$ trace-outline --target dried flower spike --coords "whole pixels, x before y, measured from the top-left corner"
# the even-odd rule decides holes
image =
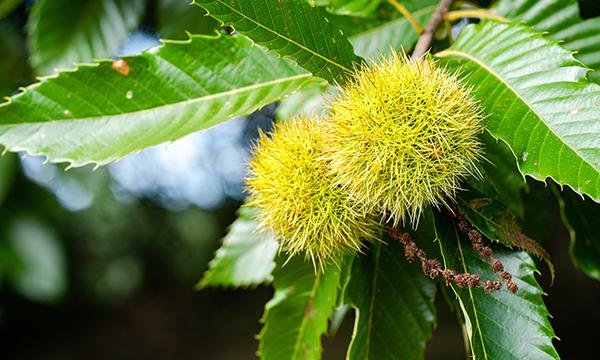
[[[482,158],[482,148],[477,135],[482,132],[482,115],[468,88],[453,74],[429,60],[417,61],[408,60],[405,56],[397,54],[370,68],[364,67],[357,72],[352,83],[341,89],[341,94],[330,103],[331,121],[327,131],[328,135],[324,153],[329,162],[335,184],[349,190],[350,195],[369,212],[373,211],[388,214],[394,225],[409,223],[415,226],[423,209],[429,205],[448,205],[448,199],[454,197],[461,179],[472,174],[478,174],[475,164]]]
[[[246,184],[250,195],[250,205],[257,207],[260,211],[259,220],[264,228],[271,229],[277,233],[280,243],[280,249],[292,255],[303,253],[311,259],[316,268],[321,268],[327,263],[336,260],[337,256],[343,253],[354,253],[362,250],[364,240],[370,241],[376,239],[380,227],[375,217],[365,216],[340,187],[332,185],[328,172],[327,163],[323,160],[321,152],[324,138],[322,126],[324,119],[300,117],[277,125],[270,137],[262,133],[254,150],[254,156],[249,165],[250,174]]]

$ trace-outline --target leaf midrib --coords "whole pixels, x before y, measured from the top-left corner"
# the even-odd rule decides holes
[[[473,212],[481,217],[491,224],[492,224],[498,227],[502,226],[493,219],[489,217],[477,209],[471,207],[469,203],[462,198],[460,196],[457,200],[467,207]]]
[[[372,331],[373,325],[374,309],[376,296],[377,286],[379,274],[379,267],[381,252],[381,244],[378,244],[375,259],[376,259],[374,268],[373,283],[370,296],[369,309],[368,319],[367,326],[367,333],[365,341],[366,345],[365,346],[366,349],[365,354],[365,360],[368,360],[370,357],[370,350]]]
[[[293,352],[291,358],[292,359],[302,359],[302,357],[297,357],[300,356],[301,344],[301,339],[303,339],[305,330],[307,325],[308,321],[306,314],[306,311],[304,311],[296,340],[294,344]],[[308,298],[307,299],[307,307],[310,301],[314,301],[315,296],[321,282],[321,273],[320,271],[315,275],[315,279]]]
[[[455,50],[444,50],[435,54],[435,56],[440,58],[453,56],[465,59],[471,61],[479,66],[489,73],[508,88],[516,97],[524,103],[527,107],[545,126],[562,144],[577,154],[578,158],[593,169],[597,168],[592,164],[586,158],[581,155],[579,151],[571,146],[558,134],[554,130],[537,111],[511,84],[506,81],[494,70],[486,65],[479,59],[467,53]],[[511,147],[511,150],[514,155],[514,151]],[[518,167],[521,167],[520,163]]]
[[[87,121],[104,120],[108,118],[113,119],[123,117],[129,117],[158,110],[167,110],[171,108],[199,103],[210,100],[216,99],[227,96],[234,95],[282,83],[289,82],[299,79],[312,77],[312,74],[308,73],[301,74],[272,80],[267,82],[259,83],[222,92],[197,98],[188,99],[181,101],[130,112],[125,112],[117,114],[108,114],[101,116],[82,117],[58,119],[49,121],[31,122],[27,122],[0,124],[0,128],[9,127],[16,125],[31,124],[49,124],[68,121]],[[15,100],[13,100],[0,104],[0,108],[7,106]]]
[[[274,30],[267,27],[242,13],[221,0],[215,0],[219,3],[228,8],[233,12],[245,19],[283,39],[289,42],[319,58],[335,66],[336,66],[349,73],[351,72],[351,70],[340,64],[312,50]]]
[[[483,334],[479,322],[478,310],[475,304],[475,300],[472,292],[472,288],[467,286],[468,291],[471,305],[474,313],[476,328],[477,326],[477,330],[481,344],[482,350],[484,354],[484,358],[488,359],[487,349],[485,342],[483,338]],[[467,267],[462,248],[462,245],[456,229],[454,229],[457,241],[457,245],[459,252],[463,269],[463,272],[468,273],[469,271]],[[458,297],[460,297],[454,285],[452,287]],[[474,357],[475,359],[474,349],[472,349]]]

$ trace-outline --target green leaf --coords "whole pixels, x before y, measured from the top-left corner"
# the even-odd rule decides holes
[[[206,15],[205,12],[200,11],[188,1],[174,0],[158,0],[158,30],[161,38],[176,39],[185,39],[188,37],[187,33],[212,35],[220,28],[220,24],[214,19]]]
[[[285,258],[278,258],[278,266],[273,275],[274,281],[275,293],[273,297],[266,305],[265,313],[262,320],[264,326],[259,336],[259,347],[258,354],[262,360],[280,359],[293,360],[308,360],[321,358],[321,336],[327,332],[328,321],[336,304],[340,275],[340,269],[334,265],[330,265],[322,272],[315,274],[312,264],[305,262],[301,256],[292,257],[284,266]]]
[[[31,60],[38,73],[45,74],[51,73],[54,68],[72,68],[74,63],[89,62],[96,58],[104,58],[115,54],[118,48],[138,25],[145,7],[145,0],[90,0],[82,1],[60,0],[38,0],[33,4],[28,23],[29,43],[32,55]]]
[[[414,45],[418,39],[418,35],[407,20],[403,16],[386,23],[350,37],[349,39],[352,44],[357,55],[365,58],[378,60],[379,56],[389,56],[393,50],[398,51],[404,49],[406,51]],[[426,25],[437,5],[430,4],[414,11],[413,15],[420,24]]]
[[[390,55],[391,51],[407,50],[415,44],[418,36],[405,18],[401,17],[386,23],[378,24],[363,31],[354,34],[348,38],[354,47],[356,54],[367,59],[379,60],[381,56]],[[289,118],[294,115],[321,115],[327,113],[324,99],[335,93],[335,88],[315,79],[304,86],[290,97],[283,100],[277,111],[278,117]],[[436,5],[417,9],[413,14],[420,23],[425,24],[428,20]],[[338,16],[331,19],[334,23],[353,20],[344,16]],[[425,5],[431,1],[424,1]]]
[[[318,6],[326,6],[329,11],[336,14],[369,17],[377,16],[385,10],[396,12],[396,10],[389,4],[387,4],[387,9],[380,5],[388,2],[385,0],[307,0],[311,5]],[[400,0],[399,2],[416,17],[416,11],[426,6],[437,4],[438,0]]]
[[[569,232],[571,242],[569,248],[572,261],[579,269],[592,278],[600,281],[600,235],[597,220],[600,219],[600,205],[592,201],[588,197],[582,198],[566,188],[563,192],[559,192],[554,185],[552,188],[559,203],[562,220]]]
[[[238,287],[258,285],[272,281],[272,272],[275,267],[275,258],[278,248],[278,244],[274,236],[269,233],[259,232],[258,224],[255,220],[256,210],[252,208],[244,207],[240,210],[238,219],[232,224],[228,233],[225,237],[222,245],[218,250],[202,280],[198,283],[198,289],[210,286],[231,286]]]
[[[595,80],[600,80],[600,56],[600,18],[595,18],[584,20],[580,17],[578,0],[522,0],[518,1],[512,0],[503,0],[498,3],[497,10],[499,14],[510,19],[521,20],[534,28],[537,32],[547,32],[549,38],[561,41],[560,45],[565,48],[576,52],[575,57],[586,65],[595,70],[597,70],[589,75]]]
[[[312,116],[315,115],[326,115],[326,104],[325,100],[326,96],[326,91],[332,92],[336,91],[334,87],[329,86],[328,82],[317,77],[313,77],[310,81],[292,95],[282,100],[276,111],[278,117],[282,119],[288,119],[298,115]]]
[[[354,64],[361,61],[354,53],[350,44],[337,28],[327,18],[327,13],[322,8],[312,7],[304,0],[195,0],[195,4],[202,7],[208,11],[210,15],[234,27],[236,31],[248,36],[257,43],[265,46],[281,55],[294,59],[298,64],[317,76],[324,78],[332,83],[343,80],[353,69]]]
[[[424,358],[425,343],[431,336],[436,317],[434,305],[435,289],[434,283],[422,273],[420,266],[415,263],[409,264],[405,258],[402,245],[388,238],[389,244],[373,244],[366,255],[357,257],[354,262],[350,279],[344,301],[356,309],[356,317],[353,335],[348,354],[347,359],[370,359],[375,360],[400,359],[420,359]]]
[[[24,151],[33,155],[46,155],[51,162],[70,162],[72,167],[93,163],[101,165],[156,144],[174,140],[238,116],[246,115],[289,94],[301,86],[311,75],[300,68],[278,58],[261,47],[255,46],[244,36],[224,37],[192,36],[188,41],[171,41],[140,55],[126,58],[130,71],[128,77],[112,69],[111,61],[102,61],[44,79],[0,106],[0,142],[12,151]]]
[[[517,248],[525,251],[545,261],[548,266],[553,282],[555,274],[554,267],[549,255],[542,245],[527,235],[522,229],[520,225],[515,218],[506,208],[503,203],[487,198],[478,197],[476,191],[462,193],[457,199],[459,206],[474,227],[490,240],[503,244],[511,248]]]
[[[481,288],[458,288],[453,285],[457,306],[464,318],[464,328],[473,359],[529,359],[533,360],[544,359],[560,359],[552,343],[554,332],[548,320],[549,314],[542,300],[543,291],[535,279],[536,267],[531,257],[524,252],[505,250],[494,246],[494,256],[503,262],[504,267],[513,277],[519,288],[517,293],[513,294],[505,289],[488,294]],[[439,227],[438,232],[440,249],[445,267],[461,272],[468,272],[481,275],[482,280],[496,280],[498,275],[493,273],[488,262],[483,261],[479,254],[474,253],[468,244],[468,240],[459,238],[457,230],[453,225]]]
[[[506,142],[516,154],[522,173],[543,181],[549,176],[561,184],[569,185],[578,192],[589,194],[594,200],[600,200],[600,114],[597,110],[597,105],[600,101],[600,86],[589,82],[585,75],[587,70],[565,50],[522,24],[502,24],[488,22],[466,27],[457,40],[450,48],[436,55],[462,67],[466,80],[472,84],[474,92],[487,114],[485,121],[486,128],[493,136]]]
[[[522,194],[526,187],[526,182],[517,165],[517,162],[510,148],[502,141],[498,141],[494,139],[487,132],[483,132],[481,137],[485,148],[485,156],[486,160],[477,165],[482,175],[480,179],[472,177],[467,180],[470,187],[495,200],[500,201],[506,206],[511,213],[523,219],[525,211],[522,196]]]
[[[376,12],[383,0],[307,0],[314,6],[327,6],[328,10],[334,13],[344,15],[364,16],[366,17],[373,16]]]
[[[327,17],[328,21],[334,24],[335,27],[340,29],[343,34],[346,38],[349,38],[360,33],[368,30],[374,27],[379,26],[385,23],[385,21],[378,18],[366,18],[354,16],[341,15],[335,14],[328,12]]]

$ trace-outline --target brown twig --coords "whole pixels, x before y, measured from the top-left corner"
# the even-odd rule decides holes
[[[441,0],[436,9],[432,15],[424,31],[421,35],[413,51],[412,58],[417,59],[421,58],[430,49],[433,39],[435,33],[440,24],[444,19],[445,15],[449,12],[452,5],[455,0]]]

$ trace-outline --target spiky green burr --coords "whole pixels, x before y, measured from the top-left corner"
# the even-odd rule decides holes
[[[280,244],[280,249],[290,255],[303,254],[312,261],[316,268],[323,268],[325,264],[336,261],[342,254],[360,252],[365,241],[374,241],[379,230],[379,224],[375,217],[365,214],[342,188],[332,183],[327,162],[322,158],[322,149],[325,136],[323,129],[324,119],[301,117],[277,124],[270,137],[264,134],[260,135],[258,142],[254,149],[254,155],[249,164],[250,174],[246,182],[250,197],[249,205],[257,207],[260,211],[259,220],[263,228],[272,230],[277,234]]]
[[[468,87],[464,85],[457,76],[430,60],[415,61],[407,59],[404,55],[396,55],[371,67],[364,67],[356,73],[352,82],[342,88],[340,93],[330,104],[331,119],[328,123],[324,151],[334,184],[348,191],[352,199],[359,203],[365,212],[379,212],[396,225],[400,223],[416,226],[423,209],[429,205],[446,205],[455,195],[463,178],[477,173],[476,163],[482,159],[482,147],[478,137],[482,130],[482,117],[481,112]]]

